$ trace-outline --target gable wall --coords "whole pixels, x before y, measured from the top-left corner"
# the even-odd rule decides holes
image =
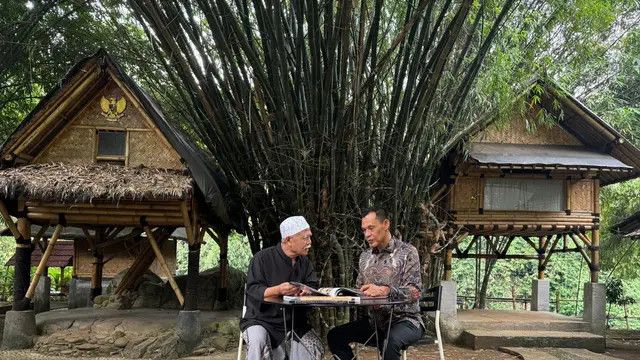
[[[33,163],[42,163],[59,162],[71,164],[95,164],[96,143],[97,139],[96,133],[97,129],[128,130],[128,148],[127,165],[132,167],[142,165],[149,167],[184,170],[180,157],[175,150],[169,147],[156,130],[152,128],[142,112],[136,106],[134,102],[115,82],[111,81],[90,100],[87,106],[78,113],[53,141],[34,159]],[[127,105],[121,118],[113,120],[108,119],[102,113],[100,101],[103,96],[120,98],[125,97]]]
[[[516,144],[543,145],[566,145],[583,146],[583,144],[572,135],[565,130],[558,124],[546,125],[538,125],[534,131],[527,130],[527,126],[525,120],[525,116],[530,123],[536,123],[531,115],[522,116],[517,114],[506,124],[492,124],[475,137],[473,142],[488,143]]]

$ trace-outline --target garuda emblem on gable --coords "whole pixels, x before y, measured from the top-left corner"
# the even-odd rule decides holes
[[[100,101],[102,111],[102,115],[106,117],[109,121],[115,121],[125,115],[123,113],[126,108],[127,104],[126,99],[123,97],[117,98],[112,96],[108,97],[103,96]]]

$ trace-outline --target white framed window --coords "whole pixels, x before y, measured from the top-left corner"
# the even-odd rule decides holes
[[[564,180],[542,179],[525,179],[503,178],[486,178],[484,189],[484,210],[511,210],[534,211],[564,211],[566,199]]]

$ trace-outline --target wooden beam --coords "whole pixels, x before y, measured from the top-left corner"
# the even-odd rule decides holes
[[[591,268],[592,261],[591,260],[582,247],[579,246],[578,241],[578,237],[574,234],[570,234],[570,237],[574,243],[577,249],[578,247],[579,251],[585,261],[589,266]]]
[[[182,293],[175,281],[174,277],[165,260],[157,243],[154,235],[149,226],[145,224],[144,229],[150,244],[161,267],[164,270],[170,284],[176,295],[181,306],[185,305],[184,304],[184,298]]]
[[[187,206],[186,201],[182,201],[184,202],[181,202],[181,209],[182,217],[184,224],[183,226],[185,227],[188,243],[189,245],[193,245],[195,243],[195,239],[191,220],[189,217],[188,207]]]
[[[452,266],[453,250],[451,246],[448,246],[446,250],[445,256],[444,271],[444,281],[448,281],[452,280]]]
[[[22,236],[18,230],[17,226],[16,225],[13,221],[11,217],[4,201],[0,200],[0,215],[2,216],[3,220],[13,235],[16,240],[22,238]]]
[[[48,230],[49,226],[47,223],[45,226],[44,224],[33,239],[33,243],[38,245],[41,250],[41,252],[44,252],[45,250],[44,246],[41,241],[43,237],[47,230]]]
[[[539,263],[538,268],[538,279],[543,280],[545,275],[544,274],[545,267],[543,265],[545,257],[544,249],[546,248],[547,236],[543,236],[539,238],[538,260]]]
[[[551,256],[554,252],[560,237],[558,236],[556,236],[550,248],[549,247],[549,251],[545,258],[543,263],[543,267],[546,268],[547,265],[551,257]]]
[[[592,244],[590,248],[591,250],[591,283],[598,283],[599,271],[599,265],[600,253],[599,255],[600,238],[599,229],[592,229]]]
[[[42,257],[32,280],[25,296],[25,298],[32,299],[36,289],[36,287],[42,274],[46,268],[46,264],[52,252],[62,230],[62,225],[58,224],[56,227],[47,247],[45,252]]]
[[[122,280],[116,289],[114,294],[121,294],[126,290],[130,289],[134,284],[138,277],[142,276],[145,271],[150,267],[155,257],[152,247],[147,241],[143,244],[139,244],[140,250],[133,262],[123,277]],[[162,246],[164,242],[168,239],[169,234],[165,232],[161,232],[160,230],[156,230],[157,242],[159,246]],[[145,230],[140,229],[141,233]]]

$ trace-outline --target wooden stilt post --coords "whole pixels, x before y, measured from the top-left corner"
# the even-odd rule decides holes
[[[600,259],[599,250],[600,238],[599,229],[593,229],[592,232],[592,240],[591,238],[592,243],[590,247],[591,253],[591,261],[590,265],[591,277],[591,283],[597,283],[599,279],[599,257]]]
[[[547,236],[543,236],[539,237],[539,246],[537,250],[538,254],[538,278],[539,280],[543,280],[545,276],[545,253],[547,238]]]
[[[597,226],[592,229],[591,247],[590,245],[591,255],[591,262],[590,266],[591,276],[591,283],[597,283],[599,279],[599,269],[600,271],[599,263],[600,255],[599,251],[600,243],[600,238],[599,227]],[[601,207],[600,206],[599,196],[600,192],[600,179],[595,179],[594,183],[593,202],[594,214],[597,218],[598,223],[599,225],[599,219]]]
[[[33,299],[37,284],[46,267],[46,264],[54,248],[57,241],[62,230],[62,225],[58,224],[55,229],[53,234],[43,255],[37,268],[33,278],[26,293],[25,298],[29,300]]]
[[[225,230],[219,232],[220,259],[219,260],[219,278],[218,293],[216,299],[216,304],[225,304],[225,308],[227,303],[229,281],[228,262],[228,246],[229,232]]]
[[[444,269],[444,281],[448,281],[452,280],[452,266],[453,248],[452,246],[448,246],[446,250],[445,256]]]
[[[188,256],[187,286],[184,310],[189,311],[193,311],[198,309],[199,267],[201,243],[200,232],[204,233],[203,230],[198,231],[197,222],[196,218],[191,219],[189,215],[187,203],[182,201],[181,206],[181,210],[188,242],[189,251]],[[193,203],[192,207],[196,205]]]
[[[102,294],[102,280],[103,274],[104,258],[102,249],[97,246],[103,239],[104,233],[102,228],[96,228],[95,233],[95,237],[90,241],[92,253],[94,260],[91,282],[90,297],[92,301],[98,296]]]
[[[182,293],[175,281],[174,277],[165,260],[157,243],[154,235],[148,225],[144,225],[144,229],[150,244],[157,259],[162,269],[164,270],[170,284],[176,295],[181,306],[185,305],[184,304],[184,298]]]
[[[32,248],[30,240],[30,222],[25,218],[19,218],[17,227],[18,233],[16,241],[14,277],[13,285],[14,291],[14,296],[12,309],[17,311],[28,310],[31,304],[29,299],[25,299],[30,277],[31,262]],[[13,225],[12,219],[8,216],[8,222],[5,218],[5,223]]]
[[[199,241],[193,244],[189,244],[188,265],[187,282],[187,286],[184,310],[189,311],[198,310],[199,270],[200,253],[201,245]]]

